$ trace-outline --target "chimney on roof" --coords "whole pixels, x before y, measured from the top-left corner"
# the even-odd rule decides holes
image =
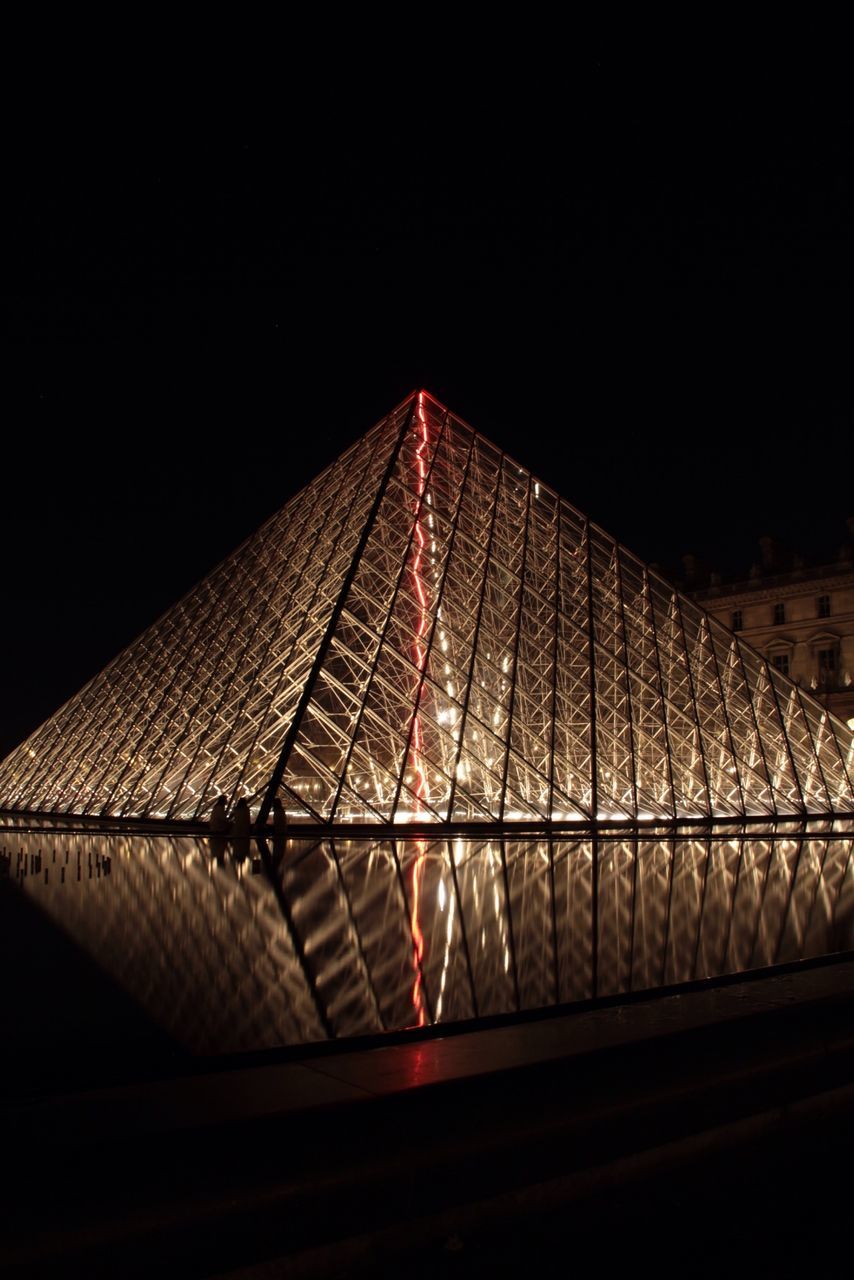
[[[839,556],[839,560],[854,560],[854,516],[849,516],[846,521],[847,526],[849,533],[849,538],[840,549]]]
[[[766,535],[759,538],[759,543],[761,550],[762,569],[768,570],[773,567],[776,557],[776,547],[775,540],[771,537]]]

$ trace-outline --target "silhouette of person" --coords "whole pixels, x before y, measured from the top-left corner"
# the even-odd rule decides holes
[[[275,835],[285,834],[287,827],[287,816],[281,800],[277,795],[273,802],[273,829]]]
[[[247,798],[241,798],[237,803],[232,817],[231,832],[233,838],[242,839],[247,839],[251,836],[252,828],[252,821]]]
[[[226,799],[224,795],[217,796],[217,798],[211,812],[208,824],[210,832],[216,834],[226,834],[229,829],[229,824],[226,809]]]

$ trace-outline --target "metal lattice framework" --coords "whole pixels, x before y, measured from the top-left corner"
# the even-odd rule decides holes
[[[739,818],[852,812],[852,733],[808,695],[538,480],[422,391],[413,394],[298,495],[0,765],[0,803],[9,809],[172,820],[204,817],[217,794],[260,797],[262,819],[278,793],[292,818],[328,824],[576,823]]]

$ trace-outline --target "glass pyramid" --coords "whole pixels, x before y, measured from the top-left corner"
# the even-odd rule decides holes
[[[411,395],[292,500],[0,764],[0,806],[14,810],[173,820],[205,818],[218,794],[249,797],[263,819],[278,794],[291,820],[328,824],[527,824],[766,817],[854,812],[852,733],[825,709],[521,466],[422,391]]]

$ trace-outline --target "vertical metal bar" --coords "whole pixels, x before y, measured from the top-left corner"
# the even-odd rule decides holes
[[[596,997],[598,993],[599,901],[599,842],[597,837],[599,817],[597,743],[596,687],[595,678],[595,634],[593,604],[592,549],[589,517],[585,519],[588,632],[589,687],[590,711],[590,749],[591,809],[593,825],[591,836],[592,854],[591,919],[592,935],[591,974],[592,997]]]
[[[623,594],[622,571],[618,545],[614,542],[615,576],[615,591],[617,596],[622,637],[623,659],[623,666],[625,673],[629,742],[631,766],[631,777],[633,812],[633,818],[637,821],[639,804],[638,800],[636,743],[634,733],[634,712],[631,688],[631,672],[629,664],[629,648]]]
[[[406,415],[375,498],[366,520],[347,573],[343,582],[313,664],[283,743],[279,758],[272,775],[257,820],[259,828],[265,824],[283,776],[304,715],[311,699],[318,676],[323,665],[343,609],[392,475],[404,440],[414,416],[415,402],[413,397],[412,407]]]
[[[678,841],[674,836],[661,841],[665,846],[670,843],[670,866],[664,924],[664,938],[663,943],[659,985],[665,986],[667,956],[670,934],[673,886],[675,877],[675,870],[677,847]]]
[[[499,821],[503,823],[505,819],[507,782],[509,774],[509,767],[518,670],[518,657],[521,637],[525,590],[525,581],[530,523],[531,495],[532,480],[529,473],[527,480],[526,508],[519,590],[518,594],[516,631],[513,651],[511,683],[507,722],[507,732],[499,802]]]
[[[521,1010],[520,993],[512,914],[512,909],[509,878],[506,859],[505,843],[503,838],[499,838],[500,855],[504,888],[504,895],[507,914],[509,945],[513,978],[514,996],[517,1012]]]
[[[830,845],[833,839],[832,833],[826,833],[823,838],[824,850],[821,856],[811,902],[805,923],[801,951],[805,951],[807,938],[808,938],[817,901],[824,877],[824,869]],[[801,959],[807,958],[802,954]]]
[[[700,943],[709,874],[712,859],[713,847],[713,840],[710,833],[707,837],[703,837],[707,846],[697,924],[697,932],[692,969],[692,978],[697,979],[697,967],[699,956]]]
[[[840,951],[847,949],[839,945],[841,940],[839,924],[837,920],[840,902],[842,898],[854,854],[854,841],[849,834],[847,839],[848,853],[839,883],[839,888],[833,909],[833,950]]]
[[[361,960],[377,1019],[383,1030],[387,1030],[387,1023],[382,1011],[379,996],[376,990],[366,952],[363,943],[360,929],[357,923],[350,893],[343,872],[334,839],[330,838],[329,846],[335,866],[342,894],[345,901],[359,956]]]
[[[710,624],[707,615],[703,614],[702,618],[715,671],[717,686],[720,694],[722,710],[727,732],[728,741],[741,803],[742,816],[747,816],[747,809],[739,762],[735,748],[735,744],[716,652]]]
[[[685,659],[689,691],[702,767],[703,776],[706,789],[709,816],[714,817],[714,805],[708,771],[704,739],[700,722],[689,653],[681,608],[681,604],[678,592],[673,590],[672,602],[675,614],[678,618],[679,627]]]
[[[756,949],[762,919],[764,912],[771,872],[776,853],[775,841],[777,836],[772,835],[770,839],[771,848],[769,854],[762,883],[762,887],[759,897],[759,901],[751,946],[749,952],[749,959],[751,963]]]
[[[757,655],[762,665],[771,696],[777,711],[782,736],[789,758],[793,775],[801,800],[802,808],[805,815],[809,813],[809,808],[790,740],[787,728],[768,660]]]
[[[742,834],[739,840],[739,851],[736,866],[736,870],[730,904],[729,917],[726,936],[723,952],[723,964],[727,972],[727,962],[731,941],[735,907],[744,855],[744,850],[746,838],[742,827]]]
[[[769,789],[772,812],[777,813],[777,808],[774,785],[765,750],[764,739],[759,727],[753,696],[743,659],[743,655],[737,637],[733,634],[731,638],[732,651],[738,662],[747,700],[753,721],[760,753]]]
[[[777,963],[785,933],[794,895],[804,845],[807,838],[802,836],[798,842],[798,847],[792,871],[788,894],[785,908],[781,918],[781,923],[776,945],[773,952],[772,963]],[[759,923],[758,917],[754,945],[754,951],[758,939]],[[766,882],[770,873],[771,860],[769,857],[769,864]],[[764,897],[764,892],[760,909],[760,918]]]
[[[664,694],[664,686],[654,607],[647,569],[644,567],[643,573],[644,591],[644,602],[649,615],[649,623],[652,633],[652,645],[655,656],[655,662],[658,685],[659,703],[664,735],[668,780],[672,817],[677,818],[677,802],[673,771],[673,757],[667,712],[668,704]]]
[[[459,734],[450,781],[448,808],[448,821],[452,819],[456,791],[457,775],[463,747],[476,660],[477,656],[481,622],[487,584],[489,577],[493,539],[506,456],[500,454],[497,479],[484,561],[483,578],[472,640],[472,649],[459,724]]]
[[[636,906],[640,839],[636,829],[631,841],[633,852],[632,893],[631,904],[630,943],[630,957],[628,989],[630,993],[634,988],[635,942],[636,934]]]
[[[474,1018],[479,1017],[479,1005],[465,921],[465,916],[456,868],[452,843],[449,839],[446,845],[449,859],[454,890],[460,922],[460,926],[463,949],[470,989]]]
[[[799,686],[795,686],[796,696],[808,737],[812,747],[813,753],[828,803],[828,812],[832,813],[834,809],[833,802],[816,741],[806,711],[803,700],[802,692]]]
[[[552,943],[552,959],[554,994],[554,1002],[559,1004],[560,998],[559,967],[558,952],[557,919],[556,888],[553,843],[552,836],[549,836],[547,841],[548,857],[548,872],[550,891]]]
[[[555,576],[552,672],[551,709],[551,730],[549,754],[549,781],[548,818],[553,821],[554,815],[555,767],[555,751],[557,727],[558,656],[559,652],[561,601],[561,569],[562,565],[561,546],[561,516],[562,504],[558,498],[555,558]],[[553,875],[553,858],[550,844],[550,861]]]
[[[828,708],[822,708],[828,735],[831,739],[839,759],[843,777],[850,788],[854,785],[854,778],[849,771],[842,747],[835,730],[830,722],[831,718],[831,714]]]

